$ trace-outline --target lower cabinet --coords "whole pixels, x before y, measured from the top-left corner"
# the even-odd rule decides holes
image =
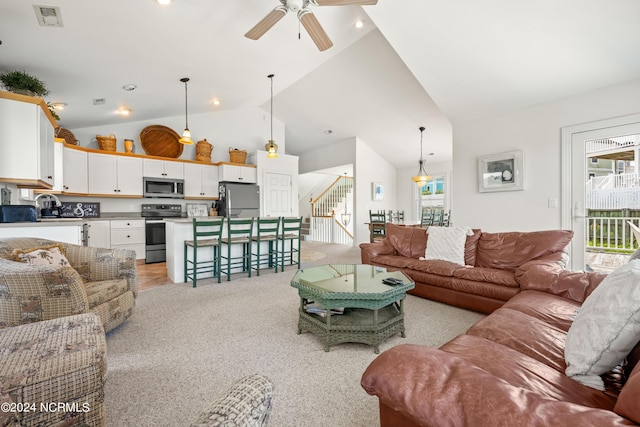
[[[110,221],[106,220],[103,221],[99,220],[94,221],[89,221],[86,223],[88,236],[88,246],[92,247],[103,248],[110,248],[111,246],[110,240],[111,230],[110,232],[111,226]]]
[[[136,259],[145,259],[145,220],[110,220],[110,244],[111,248],[131,249],[136,251]]]
[[[50,224],[52,225],[40,225],[43,223],[23,223],[27,225],[19,223],[11,224],[11,227],[0,227],[0,238],[13,237],[34,237],[72,244],[78,245],[82,245],[81,229],[82,231],[82,223],[78,221],[77,223],[60,225]]]

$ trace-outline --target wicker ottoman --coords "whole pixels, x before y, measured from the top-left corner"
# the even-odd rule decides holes
[[[0,329],[0,425],[19,426],[33,425],[46,426],[101,426],[105,425],[104,394],[103,388],[106,369],[106,345],[105,334],[99,317],[94,312]]]

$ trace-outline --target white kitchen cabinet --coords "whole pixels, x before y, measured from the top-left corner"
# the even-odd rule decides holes
[[[111,248],[130,249],[136,251],[136,259],[145,259],[145,220],[110,220],[110,240]]]
[[[142,173],[142,158],[98,153],[88,153],[88,189],[90,194],[114,196],[143,196]]]
[[[111,225],[109,220],[97,220],[93,221],[86,221],[86,227],[88,235],[87,244],[89,247],[106,248],[111,248]]]
[[[218,166],[214,165],[191,163],[184,163],[185,183],[185,198],[191,198],[210,199],[218,197]]]
[[[63,182],[62,191],[65,193],[84,194],[88,194],[88,163],[87,152],[67,147],[63,147],[63,151],[62,155],[63,161]]]
[[[174,179],[184,179],[184,174],[183,163],[178,161],[168,161],[144,158],[143,161],[143,176],[148,177]]]
[[[52,189],[54,184],[54,129],[57,125],[46,105],[42,99],[14,94],[0,91],[0,146],[0,181],[11,182],[28,188]]]
[[[227,164],[221,164],[219,168],[219,182],[229,182],[252,183],[257,183],[257,168],[250,166],[242,166]]]
[[[21,223],[3,224],[0,227],[0,238],[15,237],[33,237],[78,245],[82,245],[82,236],[81,238],[82,225],[82,221],[70,221],[66,223],[51,223],[51,225],[42,223]]]

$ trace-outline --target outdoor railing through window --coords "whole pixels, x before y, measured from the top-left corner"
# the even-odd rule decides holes
[[[622,253],[635,251],[639,246],[638,242],[635,238],[627,221],[629,221],[636,225],[640,225],[640,217],[586,217],[586,246],[587,250],[591,249],[600,250],[607,252],[618,252]]]

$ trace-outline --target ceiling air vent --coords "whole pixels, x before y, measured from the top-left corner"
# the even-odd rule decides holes
[[[34,10],[40,26],[55,27],[63,27],[61,15],[59,7],[49,6],[33,5]]]
[[[93,105],[104,105],[106,103],[106,99],[104,98],[95,98],[97,99],[93,99]]]

